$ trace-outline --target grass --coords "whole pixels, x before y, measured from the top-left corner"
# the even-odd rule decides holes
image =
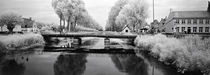
[[[44,42],[45,43],[42,36],[39,34],[35,34],[31,33],[29,34],[20,34],[4,35],[0,35],[0,46],[1,50],[19,50],[26,49],[39,46],[44,46]]]
[[[171,38],[167,37],[166,36],[161,34],[159,34],[152,36],[153,35],[148,35],[138,36],[135,41],[135,44],[139,47],[149,51],[151,55],[157,58],[158,58],[158,60],[167,64],[176,65],[177,68],[178,66],[179,71],[183,72],[188,71],[192,71],[199,70],[203,72],[205,74],[210,74],[210,38],[206,39],[201,39],[201,37],[197,36],[189,36],[179,39],[175,38]]]

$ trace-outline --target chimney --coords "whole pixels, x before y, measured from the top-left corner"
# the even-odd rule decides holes
[[[208,1],[208,5],[207,12],[210,12],[210,1]]]

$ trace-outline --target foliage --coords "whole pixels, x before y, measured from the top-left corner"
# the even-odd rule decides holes
[[[147,17],[147,6],[145,2],[142,1],[144,0],[132,0],[130,1],[129,2],[129,3],[123,7],[123,8],[120,12],[118,16],[117,15],[115,23],[119,26],[121,26],[121,28],[128,24],[131,28],[132,26],[133,31],[135,31],[135,29],[139,29],[141,26],[142,25],[146,22],[145,20]]]
[[[14,12],[7,12],[3,13],[0,17],[1,26],[2,25],[7,25],[7,29],[11,32],[13,32],[13,30],[17,24],[21,24],[22,22],[22,20],[21,15],[18,14]]]
[[[122,29],[125,25],[129,25],[133,30],[134,32],[137,28],[138,30],[142,25],[146,24],[145,18],[146,19],[147,17],[147,3],[142,0],[119,0],[114,7],[112,7],[109,17],[106,28],[106,30],[117,31],[122,31]]]
[[[66,29],[69,31],[76,31],[74,30],[77,25],[81,25],[87,27],[98,29],[100,29],[103,27],[100,27],[98,23],[90,17],[88,13],[85,8],[84,3],[82,0],[53,0],[52,3],[52,5],[55,10],[55,11],[58,15],[61,21],[62,19],[63,21],[63,26],[67,28]],[[67,22],[67,27],[65,24],[65,22]]]
[[[119,30],[118,29],[117,27],[118,27],[116,23],[115,22],[116,18],[119,14],[119,13],[122,9],[128,2],[128,0],[118,0],[115,5],[115,6],[112,7],[110,12],[109,13],[108,20],[106,26],[106,30],[109,31],[121,31]]]
[[[142,48],[142,47],[151,52],[151,54],[155,57],[159,57],[158,59],[163,62],[168,63],[166,64],[171,64],[175,65],[183,72],[187,70],[189,71],[198,70],[203,71],[201,72],[209,74],[210,72],[210,50],[210,38],[202,40],[199,36],[188,36],[184,38],[180,39],[173,38],[169,38],[163,35],[159,34],[158,35],[150,36],[152,35],[138,36],[137,38],[135,41],[135,42],[137,46]]]
[[[17,34],[5,36],[0,36],[0,40],[1,38],[0,43],[1,43],[0,46],[1,44],[0,48],[1,47],[7,50],[12,50],[25,49],[30,48],[36,46],[43,46],[45,42],[44,41],[43,37],[41,35],[37,34],[33,34],[29,33],[31,34]],[[5,40],[2,40],[3,39]]]

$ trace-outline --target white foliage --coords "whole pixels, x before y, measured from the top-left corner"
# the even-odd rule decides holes
[[[5,36],[0,36],[1,41],[0,39],[1,47],[7,48],[5,49],[9,50],[12,50],[25,49],[37,46],[44,46],[45,43],[43,37],[39,34],[35,34],[29,33],[31,34],[22,34],[24,35],[20,34],[17,34]]]
[[[143,0],[129,0],[128,2],[122,9],[119,13],[119,14],[116,18],[115,24],[116,23],[118,25],[123,26],[127,24],[131,26],[132,27],[136,28],[137,27],[141,27],[141,24],[142,26],[145,22],[145,18],[146,20],[148,13],[147,15],[148,11],[148,7],[147,3]]]
[[[173,64],[180,68],[181,70],[185,71],[186,69],[189,70],[193,70],[198,69],[204,72],[210,72],[210,39],[206,39],[202,40],[199,36],[191,36],[183,38],[184,39],[169,38],[164,35],[160,34],[152,36],[153,35],[146,35],[138,36],[135,41],[135,44],[139,47],[141,47],[148,48],[144,50],[149,50],[155,57],[159,57],[159,59],[160,61]]]

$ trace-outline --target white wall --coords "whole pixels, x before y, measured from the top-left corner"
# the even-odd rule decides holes
[[[131,31],[127,26],[122,32],[126,33],[130,33]],[[125,31],[128,30],[128,32]]]

